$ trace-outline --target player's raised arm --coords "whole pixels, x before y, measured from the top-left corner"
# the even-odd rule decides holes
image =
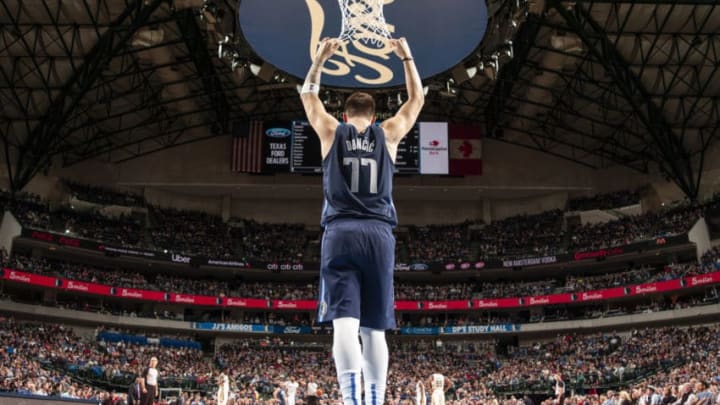
[[[408,44],[405,38],[396,39],[390,40],[395,53],[403,62],[404,71],[408,96],[408,100],[403,104],[395,116],[383,122],[382,126],[385,130],[387,142],[393,145],[397,145],[410,130],[415,123],[424,104],[424,95],[421,80]]]
[[[328,114],[319,96],[322,66],[341,46],[342,41],[338,39],[326,39],[321,40],[318,50],[308,73],[301,91],[301,98],[308,120],[320,139],[322,156],[324,158],[332,145],[335,131],[339,123],[332,115]]]

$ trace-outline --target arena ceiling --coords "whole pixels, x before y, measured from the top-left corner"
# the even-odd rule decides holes
[[[675,182],[688,196],[696,198],[706,151],[718,139],[720,82],[720,11],[714,0],[639,0],[517,1],[489,0],[489,31],[474,54],[450,71],[425,81],[429,89],[422,119],[480,123],[487,137],[544,152],[597,169],[620,164],[645,173],[658,171]],[[233,120],[284,120],[303,116],[296,88],[298,81],[263,64],[244,41],[236,22],[237,2],[225,0],[0,0],[0,130],[12,189],[21,189],[35,174],[53,165],[72,165],[91,158],[122,162],[169,148],[219,136],[227,136]],[[226,46],[233,56],[219,55],[218,45],[227,35],[233,39]],[[396,96],[398,89],[378,93],[378,99]],[[258,75],[251,73],[250,65],[262,67]],[[512,39],[512,52],[505,46]]]

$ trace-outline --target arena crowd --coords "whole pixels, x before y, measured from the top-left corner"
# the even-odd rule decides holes
[[[124,246],[208,257],[216,259],[229,258],[267,262],[299,263],[318,260],[319,250],[310,248],[317,245],[320,235],[307,233],[303,224],[266,224],[240,218],[231,218],[226,224],[220,217],[200,212],[155,207],[148,205],[147,219],[128,214],[110,218],[97,210],[81,210],[67,206],[62,206],[51,211],[49,205],[37,196],[26,194],[12,196],[4,191],[0,196],[0,203],[14,214],[23,225]],[[716,196],[704,204],[684,204],[657,212],[648,212],[640,215],[621,217],[616,220],[596,225],[584,225],[570,229],[564,226],[564,211],[554,210],[534,215],[519,215],[485,224],[480,221],[468,221],[458,224],[419,226],[408,226],[408,234],[398,235],[397,261],[407,263],[447,263],[480,260],[545,256],[626,245],[635,242],[686,233],[708,206],[717,206],[720,197]],[[99,199],[112,201],[125,199],[124,195],[110,193]],[[597,201],[605,201],[601,194]]]
[[[414,403],[417,382],[427,378],[431,372],[440,372],[454,382],[447,399],[453,404],[506,404],[515,395],[551,392],[558,375],[566,385],[567,403],[598,403],[622,391],[628,392],[634,404],[653,404],[641,400],[646,394],[673,395],[676,401],[690,392],[696,395],[706,391],[713,392],[712,400],[701,404],[714,405],[718,401],[720,325],[688,327],[669,327],[586,335],[564,334],[550,340],[519,346],[507,346],[493,340],[459,341],[431,340],[391,341],[391,360],[388,384],[388,404]],[[213,395],[202,390],[213,391],[215,378],[221,371],[229,376],[233,404],[272,404],[273,393],[289,380],[296,380],[303,388],[311,378],[319,385],[323,404],[334,404],[340,401],[327,342],[303,343],[275,337],[238,339],[235,343],[222,345],[213,354],[197,349],[112,342],[97,338],[107,330],[95,330],[95,339],[77,336],[70,327],[47,323],[24,323],[4,316],[0,333],[3,381],[0,390],[28,395],[80,398],[105,398],[105,391],[94,387],[128,384],[152,355],[160,360],[158,368],[165,387],[184,385],[186,392],[198,391],[200,397]],[[305,389],[298,389],[298,403],[304,403]]]

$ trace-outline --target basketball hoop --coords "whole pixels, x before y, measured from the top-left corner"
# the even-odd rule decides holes
[[[376,46],[383,44],[386,40],[391,38],[391,34],[388,29],[383,13],[384,0],[338,0],[342,16],[342,29],[339,39],[346,41],[360,40],[366,44],[370,43]]]

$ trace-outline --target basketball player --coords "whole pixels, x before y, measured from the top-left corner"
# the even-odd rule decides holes
[[[445,405],[445,394],[453,384],[451,380],[439,373],[435,373],[430,376],[429,380],[429,384],[431,388],[432,392],[431,397],[431,405]]]
[[[323,64],[340,48],[342,42],[337,39],[323,39],[301,90],[301,98],[309,121],[320,139],[323,167],[324,206],[321,223],[325,228],[322,242],[319,322],[333,321],[333,355],[344,405],[359,405],[361,397],[361,372],[364,379],[365,404],[384,404],[389,355],[384,331],[395,327],[393,288],[393,276],[395,240],[391,230],[398,223],[392,197],[392,177],[398,144],[414,125],[424,103],[422,85],[407,42],[403,39],[390,40],[390,45],[403,64],[408,98],[396,115],[379,126],[374,126],[375,106],[373,97],[367,93],[357,92],[349,96],[345,103],[345,123],[340,123],[326,111],[318,95]],[[362,342],[362,349],[357,337],[359,332]]]
[[[229,395],[229,379],[225,372],[221,371],[220,375],[218,377],[217,382],[218,386],[217,397],[217,405],[225,405],[228,403]]]
[[[273,393],[274,405],[287,405],[286,398],[286,394],[282,386],[282,384],[278,384]]]
[[[306,401],[307,405],[318,405],[318,386],[314,379],[314,375],[310,374],[308,377],[306,388]]]
[[[295,381],[294,377],[290,377],[289,381],[285,382],[285,387],[287,395],[287,405],[295,405],[296,396],[299,385],[300,384]]]
[[[555,373],[552,378],[555,382],[555,386],[554,393],[555,391],[556,402],[558,405],[562,405],[564,401],[565,388],[565,384],[560,373]]]
[[[158,361],[157,357],[151,357],[148,368],[144,370],[141,381],[142,388],[141,405],[153,405],[155,398],[159,396],[158,381],[159,373],[157,369]]]
[[[421,380],[416,383],[416,405],[425,405],[427,404],[427,400],[426,396],[425,387],[422,381]]]

